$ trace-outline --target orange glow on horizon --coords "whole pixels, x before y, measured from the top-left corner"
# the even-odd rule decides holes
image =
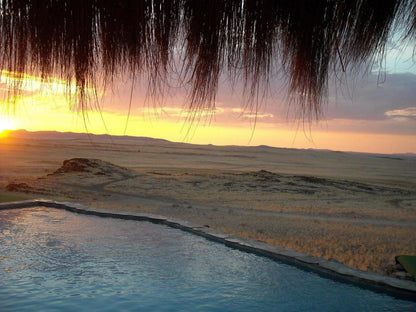
[[[13,120],[7,117],[4,117],[0,116],[0,133],[6,130],[15,130],[16,128]]]
[[[0,132],[0,140],[8,137],[10,132],[11,131],[5,130],[1,131]]]
[[[5,97],[14,85],[21,82],[21,95],[11,104],[6,101],[0,103],[0,132],[7,130],[24,129],[31,131],[86,132],[97,134],[141,136],[165,139],[170,141],[200,144],[229,145],[243,145],[247,146],[266,145],[277,147],[296,148],[307,148],[378,153],[402,153],[411,152],[416,153],[416,135],[395,135],[376,133],[342,132],[328,129],[332,126],[329,122],[327,130],[318,129],[306,134],[288,122],[279,124],[262,121],[274,116],[267,113],[257,116],[257,123],[254,130],[252,123],[229,117],[231,113],[238,114],[242,110],[229,107],[225,104],[216,108],[216,116],[221,116],[220,121],[216,122],[214,117],[212,122],[207,125],[202,122],[188,123],[193,117],[186,114],[195,114],[179,107],[178,104],[169,99],[164,107],[146,109],[151,113],[145,114],[146,108],[141,106],[133,110],[128,122],[126,114],[116,107],[128,108],[128,103],[120,103],[118,98],[100,110],[90,110],[81,114],[77,109],[76,97],[69,99],[67,90],[68,84],[64,81],[52,77],[45,79],[30,75],[23,75],[2,71],[0,82]],[[213,112],[202,112],[201,117],[208,116]],[[13,110],[9,109],[9,105],[15,105]],[[14,81],[19,78],[24,78],[24,81]],[[353,121],[345,120],[345,124]],[[99,96],[104,96],[102,90]]]

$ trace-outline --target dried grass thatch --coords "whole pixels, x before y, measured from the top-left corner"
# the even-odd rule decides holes
[[[351,71],[363,64],[371,64],[375,56],[382,54],[387,41],[393,31],[400,32],[404,40],[414,38],[416,33],[416,0],[212,0],[208,1],[192,0],[2,0],[1,4],[0,27],[0,62],[3,69],[17,73],[34,72],[44,76],[55,75],[68,81],[75,81],[80,97],[84,100],[86,88],[101,83],[111,83],[113,78],[120,73],[129,72],[134,76],[144,74],[148,76],[150,89],[156,93],[169,80],[167,75],[175,71],[179,73],[180,81],[189,88],[190,105],[197,110],[213,108],[216,93],[220,76],[227,73],[232,81],[243,80],[250,96],[256,96],[260,86],[267,86],[270,77],[278,70],[286,77],[290,96],[308,116],[317,115],[321,104],[327,93],[328,78],[333,71]]]

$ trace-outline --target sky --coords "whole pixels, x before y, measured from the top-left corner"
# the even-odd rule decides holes
[[[193,116],[186,108],[185,90],[170,90],[163,99],[151,102],[146,96],[146,82],[144,78],[131,92],[131,79],[119,78],[112,87],[97,91],[100,101],[91,104],[92,108],[83,114],[78,111],[76,99],[67,99],[65,89],[66,83],[52,77],[45,83],[39,77],[27,75],[22,85],[22,94],[13,105],[8,104],[5,100],[13,82],[13,74],[3,71],[0,80],[0,89],[3,93],[3,101],[0,105],[0,131],[7,129],[24,129],[31,131],[87,132],[97,134],[143,136],[166,139],[171,141],[201,144],[228,145],[265,145],[288,148],[307,148],[376,153],[416,153],[416,67],[413,54],[413,46],[390,46],[381,70],[376,66],[370,72],[349,77],[340,76],[331,80],[328,101],[324,106],[319,121],[310,121],[299,118],[296,108],[287,104],[282,80],[271,81],[270,92],[263,97],[257,110],[247,107],[247,99],[238,83],[233,89],[224,76],[221,80],[215,103],[215,111],[202,111],[197,119],[190,122]]]

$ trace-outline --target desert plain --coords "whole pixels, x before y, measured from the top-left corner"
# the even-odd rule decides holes
[[[104,209],[145,212],[181,219],[212,228],[241,237],[289,248],[314,256],[332,260],[363,270],[386,274],[386,268],[394,262],[394,256],[402,254],[416,254],[416,155],[389,155],[337,152],[333,151],[285,149],[262,146],[252,147],[195,145],[145,138],[98,136],[84,134],[14,131],[0,137],[0,201],[40,198],[71,201]]]

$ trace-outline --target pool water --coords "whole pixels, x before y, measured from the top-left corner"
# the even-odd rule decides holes
[[[218,243],[166,226],[144,222],[80,215],[62,210],[46,208],[29,208],[0,211],[0,311],[312,311],[416,311],[416,302],[404,300],[321,277],[314,273],[252,254],[230,248]]]

